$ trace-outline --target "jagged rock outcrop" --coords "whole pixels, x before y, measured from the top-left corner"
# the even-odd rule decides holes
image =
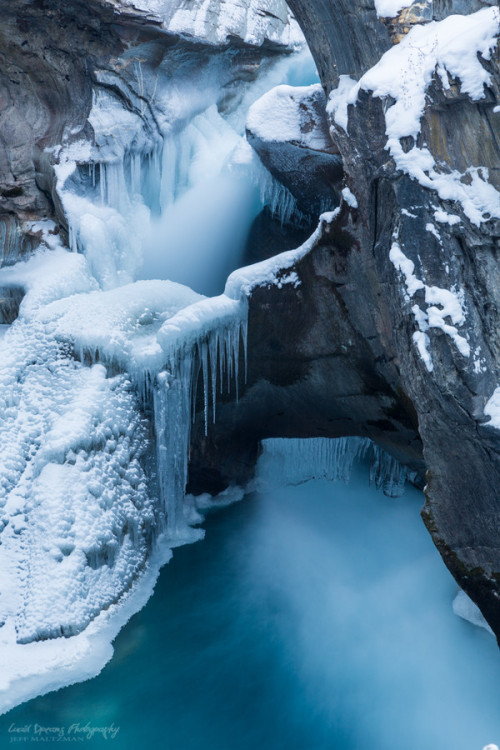
[[[247,139],[272,175],[287,189],[294,198],[297,210],[306,217],[317,217],[322,212],[333,208],[339,204],[343,175],[342,160],[330,136],[325,111],[326,102],[323,89],[320,85],[306,88],[279,86],[266,94],[250,108],[246,125]]]
[[[207,4],[194,3],[190,0],[157,0],[153,3],[149,0],[106,0],[107,5],[113,6],[119,11],[125,10],[139,14],[162,29],[185,39],[218,46],[238,42],[254,46],[271,45],[281,48],[301,41],[302,35],[285,0],[252,0],[248,2],[231,0],[212,0]]]

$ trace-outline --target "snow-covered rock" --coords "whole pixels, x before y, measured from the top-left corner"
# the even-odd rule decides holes
[[[340,202],[341,183],[343,175],[342,162],[337,149],[330,136],[325,110],[326,100],[321,84],[305,87],[295,87],[283,85],[273,88],[252,105],[249,110],[246,125],[248,140],[265,166],[282,186],[287,189],[295,201],[299,214],[316,218],[319,214],[332,209]]]
[[[235,39],[252,46],[273,45],[287,47],[292,47],[303,44],[303,36],[285,0],[249,0],[245,2],[241,0],[182,0],[178,3],[174,0],[106,0],[109,4],[146,13],[148,17],[167,31],[185,38],[214,45],[223,45]]]

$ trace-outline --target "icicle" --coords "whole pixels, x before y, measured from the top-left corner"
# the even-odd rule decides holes
[[[376,445],[373,445],[373,457],[370,469],[370,481],[374,483],[377,488],[382,488],[384,493],[391,497],[400,497],[404,492],[404,488],[407,477],[407,470],[399,462]]]
[[[216,408],[217,386],[217,364],[219,341],[219,334],[217,330],[214,335],[210,338],[209,345],[210,371],[212,391],[212,410],[213,422],[215,425],[216,417]]]
[[[248,333],[248,321],[244,320],[241,325],[242,335],[243,340],[244,358],[244,381],[246,384],[247,380],[248,359],[247,355]]]
[[[213,422],[216,416],[217,374],[221,383],[226,370],[229,378],[228,389],[239,374],[240,335],[246,342],[246,305],[230,302],[231,313],[216,319],[212,329],[200,327],[200,338],[179,340],[176,334],[170,339],[167,333],[163,343],[167,363],[166,370],[158,375],[154,391],[153,407],[157,444],[159,490],[162,500],[162,513],[167,515],[167,530],[170,538],[185,538],[187,526],[182,527],[180,507],[186,486],[189,457],[191,425],[196,414],[198,380],[201,373],[203,392],[204,430],[208,434],[209,395],[211,388]],[[179,331],[176,325],[173,330]]]
[[[208,345],[206,341],[199,346],[199,354],[202,368],[203,386],[204,400],[203,398],[204,408],[204,414],[205,436],[208,434],[208,391],[209,387],[208,378]]]
[[[190,528],[184,517],[183,499],[187,480],[190,433],[191,387],[193,371],[193,358],[191,353],[184,353],[183,358],[172,367],[175,372],[175,376],[165,372],[158,374],[154,395],[154,418],[157,448],[158,485],[162,504],[161,522],[166,524],[165,530],[170,541],[193,541],[203,536],[203,530]]]
[[[100,199],[101,205],[105,205],[105,189],[106,179],[105,174],[106,170],[105,165],[102,161],[99,165],[99,179],[100,195]]]
[[[388,496],[398,497],[403,494],[408,472],[398,461],[374,444],[368,438],[354,437],[344,437],[335,439],[321,438],[297,439],[269,439],[262,441],[263,453],[259,463],[261,479],[265,484],[276,483],[272,475],[278,475],[278,484],[293,484],[315,479],[340,480],[349,481],[355,459],[370,459],[370,480]],[[266,461],[266,456],[272,457],[272,462]]]

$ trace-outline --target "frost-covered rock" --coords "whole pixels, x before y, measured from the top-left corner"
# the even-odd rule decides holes
[[[167,559],[172,546],[202,538],[204,531],[190,527],[201,517],[184,513],[183,501],[186,482],[193,395],[200,365],[203,376],[205,422],[207,426],[210,394],[215,419],[215,396],[224,383],[229,389],[238,377],[240,334],[246,326],[246,304],[225,295],[207,300],[187,287],[167,281],[141,281],[108,291],[100,290],[85,258],[60,247],[44,248],[28,261],[0,270],[0,286],[24,290],[18,317],[0,336],[0,657],[3,665],[0,681],[0,712],[28,696],[97,673],[111,654],[109,642],[138,601],[143,602],[160,563]],[[152,425],[145,419],[144,406],[153,411],[156,446],[151,439]],[[45,647],[44,641],[64,638],[61,647]],[[93,641],[98,651],[89,654]]]
[[[235,40],[254,46],[271,45],[290,47],[303,43],[303,36],[287,5],[284,0],[250,0],[246,2],[239,0],[182,0],[178,3],[174,0],[106,0],[112,5],[146,13],[147,17],[167,31],[195,41],[218,45],[222,45]]]
[[[143,570],[151,547],[155,515],[144,467],[149,445],[146,428],[132,385],[124,374],[109,378],[103,365],[87,367],[73,358],[69,347],[52,335],[40,314],[49,301],[91,288],[95,284],[88,273],[83,258],[60,250],[38,255],[29,262],[2,272],[2,282],[20,284],[26,291],[19,316],[1,340],[1,403],[0,444],[2,470],[0,483],[2,583],[0,589],[0,620],[7,629],[12,622],[18,643],[78,633],[105,608],[116,602]]]

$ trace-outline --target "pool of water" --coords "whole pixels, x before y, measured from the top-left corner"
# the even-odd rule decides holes
[[[500,661],[496,643],[489,634],[457,618],[450,609],[456,588],[435,550],[420,519],[421,493],[410,489],[403,498],[389,499],[367,485],[366,470],[358,467],[349,485],[317,481],[248,496],[243,502],[207,516],[205,541],[175,550],[173,559],[162,571],[152,598],[116,638],[114,658],[96,679],[43,696],[13,710],[0,719],[0,746],[38,741],[71,741],[88,748],[191,750],[481,750],[486,743],[500,741]],[[107,738],[88,732],[111,727]]]

